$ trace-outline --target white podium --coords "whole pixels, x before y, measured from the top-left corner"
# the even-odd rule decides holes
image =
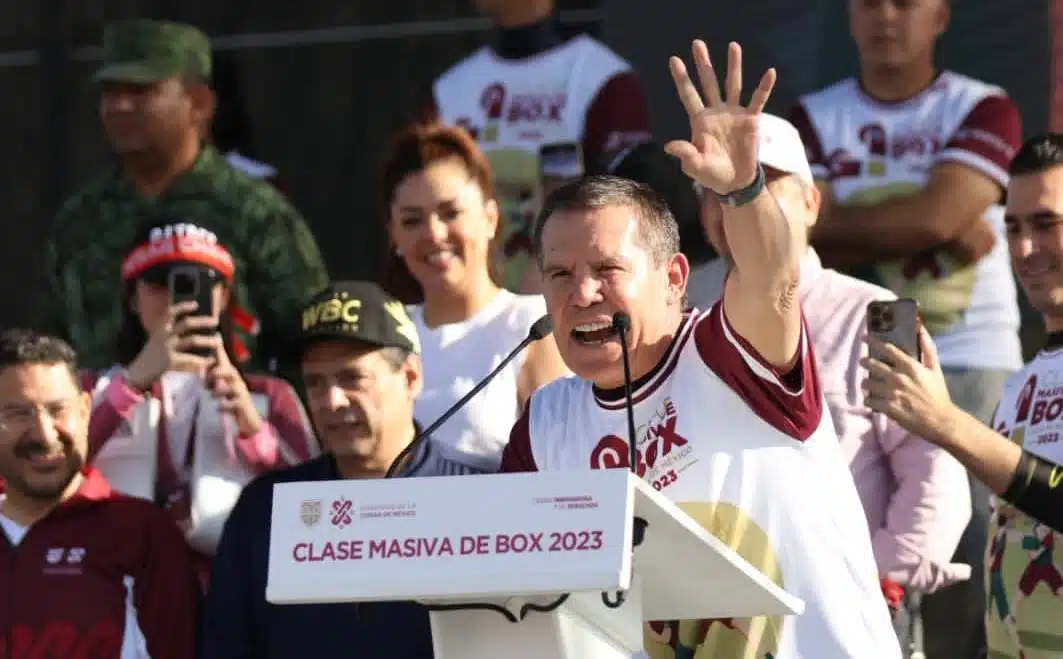
[[[471,476],[277,484],[274,491],[266,599],[273,604],[416,600],[434,608],[430,614],[436,659],[626,659],[643,647],[644,621],[655,621],[800,614],[804,603],[777,586],[658,492],[625,469]],[[636,517],[646,522],[642,543],[633,548]],[[625,595],[619,607],[606,606],[603,595],[615,604],[618,592]],[[497,609],[454,609],[472,603]]]

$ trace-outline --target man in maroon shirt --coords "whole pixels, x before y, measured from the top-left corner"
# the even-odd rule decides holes
[[[199,586],[183,538],[169,517],[150,503],[115,494],[98,472],[84,467],[91,399],[79,386],[75,352],[61,340],[24,330],[6,330],[0,334],[0,480],[0,536],[0,602],[0,657],[7,659],[120,659],[149,656],[153,659],[192,659],[194,655]]]

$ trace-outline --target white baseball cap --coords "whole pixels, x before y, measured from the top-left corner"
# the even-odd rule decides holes
[[[814,181],[807,158],[806,151],[798,131],[789,121],[772,114],[762,113],[759,118],[759,160],[762,165],[786,173],[795,175],[811,185]]]

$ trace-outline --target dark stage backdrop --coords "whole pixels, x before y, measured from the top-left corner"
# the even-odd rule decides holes
[[[433,77],[484,41],[486,24],[475,16],[469,0],[391,0],[384,2],[252,0],[10,0],[0,3],[0,139],[1,232],[0,325],[28,322],[36,307],[43,242],[53,212],[65,197],[110,163],[96,116],[96,96],[85,80],[96,64],[102,28],[110,20],[135,17],[174,19],[197,24],[213,37],[218,51],[232,57],[249,121],[255,156],[279,167],[291,198],[309,219],[335,277],[373,277],[379,258],[374,182],[381,149],[391,132],[424,101]],[[702,36],[717,54],[730,38],[747,46],[749,72],[774,64],[780,71],[780,84],[773,107],[780,110],[798,94],[852,73],[854,61],[843,0],[759,0],[743,3],[714,0],[559,0],[566,23],[598,34],[634,63],[648,86],[655,127],[663,137],[675,136],[685,128],[665,70],[667,54],[685,51],[692,37]],[[1022,108],[1028,134],[1048,128],[1052,106],[1063,109],[1063,96],[1051,97],[1053,37],[1063,23],[1062,0],[968,0],[956,3],[953,25],[941,48],[945,65],[1006,86]]]

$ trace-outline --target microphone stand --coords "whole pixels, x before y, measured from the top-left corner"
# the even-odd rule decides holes
[[[634,420],[632,382],[627,334],[627,322],[616,323],[614,319],[614,324],[617,328],[617,332],[621,345],[623,371],[624,381],[623,385],[625,400],[625,408],[628,428],[629,466],[631,472],[637,476],[637,467],[638,457],[636,437],[636,428]]]
[[[404,461],[416,450],[425,443],[432,433],[440,427],[481,391],[530,344],[543,338],[552,332],[553,324],[552,318],[548,314],[539,318],[531,327],[528,334],[488,375],[483,378],[468,392],[431,424],[417,435],[396,457],[387,470],[384,478],[393,478]],[[426,448],[426,452],[417,465],[418,470],[427,459],[430,449]]]
[[[388,469],[385,478],[392,478],[403,461],[408,456],[429,438],[432,432],[439,428],[489,383],[518,355],[530,344],[543,338],[553,331],[553,320],[548,314],[539,318],[530,328],[527,336],[486,376],[482,379],[434,422],[416,436],[399,454]],[[511,623],[518,623],[531,612],[549,613],[563,605],[571,595],[566,593],[548,604],[542,605],[526,602],[515,615],[505,607],[490,603],[430,604],[423,605],[430,611],[483,610],[498,613]],[[427,452],[418,464],[418,470],[427,458],[429,445],[425,443]]]
[[[636,428],[634,418],[633,385],[630,367],[630,360],[628,342],[628,331],[630,327],[630,318],[625,312],[618,312],[613,315],[612,324],[621,346],[623,374],[624,380],[623,384],[628,431],[629,463],[629,470],[638,477],[638,455],[636,437]],[[640,546],[644,539],[648,522],[643,518],[636,516],[633,521],[633,548]],[[626,600],[626,592],[618,591],[614,599],[610,599],[607,593],[602,593],[601,597],[604,605],[609,608],[620,608]]]

